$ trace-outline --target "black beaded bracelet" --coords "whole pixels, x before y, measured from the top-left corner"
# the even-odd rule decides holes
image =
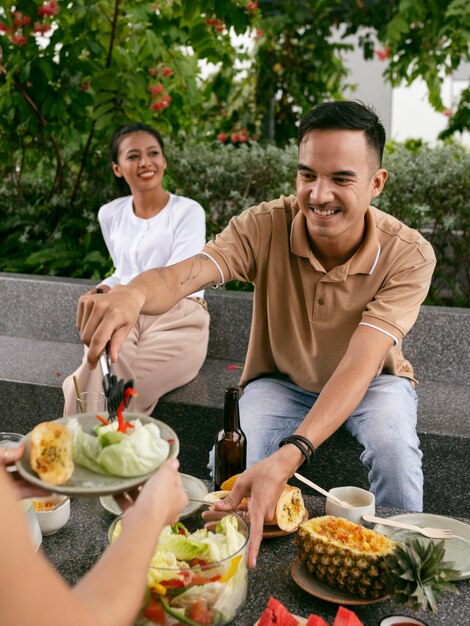
[[[298,438],[299,436],[294,435],[283,438],[279,443],[279,448],[286,444],[292,444],[296,446],[302,453],[305,458],[305,461],[308,467],[309,466],[313,457],[309,454],[310,448],[307,448],[304,442]]]

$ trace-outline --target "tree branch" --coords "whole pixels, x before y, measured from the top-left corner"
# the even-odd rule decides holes
[[[75,183],[70,202],[70,206],[73,206],[77,194],[92,142],[96,121],[93,119],[90,129],[86,144],[83,152],[79,170]],[[119,6],[120,0],[115,0],[113,19],[112,22],[110,39],[107,57],[105,66],[107,70],[110,66],[112,61],[112,55],[116,36],[117,26],[117,22],[119,14]]]

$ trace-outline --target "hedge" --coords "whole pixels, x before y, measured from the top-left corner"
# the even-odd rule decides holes
[[[442,144],[432,147],[416,141],[403,144],[388,143],[384,163],[390,174],[383,192],[374,202],[381,209],[393,214],[406,223],[420,230],[433,244],[438,262],[426,304],[470,307],[470,152],[458,144]],[[100,205],[117,195],[110,170],[101,160],[97,165],[94,177],[87,181],[81,195],[71,207],[67,203],[67,187],[62,195],[48,198],[47,194],[49,173],[45,172],[40,177],[23,175],[20,186],[9,176],[0,181],[0,270],[6,271],[92,278],[98,279],[111,270],[109,258],[99,231],[96,214]],[[293,145],[283,148],[249,143],[238,147],[218,143],[169,145],[167,149],[168,168],[165,182],[167,189],[197,199],[206,210],[208,239],[212,237],[224,227],[232,216],[248,206],[294,192],[297,148]]]

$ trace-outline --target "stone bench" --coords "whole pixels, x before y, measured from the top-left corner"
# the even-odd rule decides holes
[[[96,281],[0,273],[0,429],[27,432],[39,421],[60,417],[62,413],[61,381],[81,363],[83,350],[74,323],[78,298]],[[425,489],[425,509],[429,512],[443,512],[462,516],[469,513],[465,501],[468,491],[464,474],[470,457],[470,422],[468,415],[470,404],[470,309],[424,306],[414,327],[404,341],[404,351],[414,365],[419,384],[418,430],[424,455]],[[206,295],[211,316],[208,357],[196,379],[163,397],[152,415],[173,426],[181,442],[181,471],[205,478],[209,477],[206,465],[207,455],[222,420],[224,388],[238,383],[248,340],[252,307],[252,294],[219,290],[207,290]],[[361,448],[344,430],[340,430],[320,448],[310,476],[326,488],[342,484],[367,485],[367,478],[358,458]]]

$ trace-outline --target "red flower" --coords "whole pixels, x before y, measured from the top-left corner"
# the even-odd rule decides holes
[[[221,143],[225,143],[228,139],[228,134],[223,133],[219,133],[217,136],[217,140],[221,142]]]
[[[390,49],[391,48],[387,47],[383,49],[385,50],[376,50],[374,51],[380,61],[384,61],[389,57],[390,53]]]
[[[258,39],[262,37],[264,33],[264,30],[262,29],[258,29],[255,34],[255,38]]]
[[[452,109],[450,108],[448,108],[443,111],[443,115],[447,117],[451,117],[453,113]]]
[[[20,12],[16,11],[14,14],[14,20],[13,22],[16,27],[28,26],[31,22],[31,18],[27,16],[22,16],[24,15]]]
[[[10,30],[4,23],[0,22],[0,34],[10,34]]]
[[[157,74],[157,70],[154,68],[148,68],[148,73],[154,76]]]
[[[164,93],[164,89],[163,85],[159,84],[154,86],[150,85],[148,86],[148,90],[153,94],[160,94]]]
[[[258,2],[248,2],[246,6],[246,9],[250,12],[254,13],[257,12],[259,7]]]
[[[44,34],[50,31],[52,27],[51,26],[50,24],[41,24],[36,22],[33,28],[33,32],[37,33]]]
[[[19,34],[15,34],[11,39],[11,42],[16,45],[20,47],[21,47],[27,44],[27,39],[23,36]]]
[[[173,75],[173,70],[167,67],[163,67],[159,69],[161,70],[160,71],[164,77],[168,77],[172,75]]]
[[[154,111],[163,109],[165,106],[165,105],[162,101],[158,101],[152,104],[151,104],[149,108]]]
[[[37,12],[39,15],[46,16],[53,16],[57,14],[59,10],[60,10],[57,2],[53,0],[49,1],[45,1],[39,8]]]
[[[167,95],[166,95],[162,98],[161,102],[163,102],[164,107],[168,107],[169,106],[172,99],[171,96]]]

